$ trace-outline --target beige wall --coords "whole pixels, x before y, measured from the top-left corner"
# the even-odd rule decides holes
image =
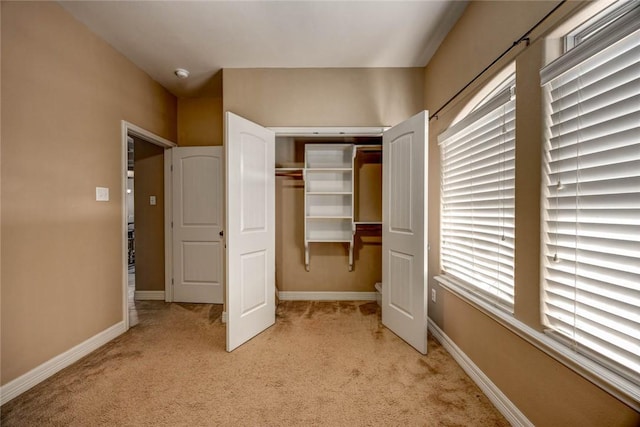
[[[640,414],[515,335],[489,317],[438,285],[433,278],[439,267],[439,152],[436,139],[474,94],[474,90],[468,90],[441,113],[438,120],[430,121],[429,210],[429,239],[431,250],[429,260],[429,286],[437,291],[437,303],[429,302],[429,315],[445,332],[536,426],[634,426],[640,424]],[[516,203],[515,318],[535,329],[541,330],[539,314],[539,291],[540,205],[542,130],[539,72],[544,54],[541,29],[532,34],[533,43],[530,47],[519,46],[503,61],[483,76],[473,88],[478,88],[489,79],[503,66],[516,57],[517,84],[516,119]],[[505,2],[471,2],[460,19],[425,69],[425,107],[433,112],[554,7],[558,2],[523,1]],[[580,4],[574,2],[566,4],[544,24],[547,29]]]
[[[178,112],[177,116],[178,130],[178,145],[183,146],[218,146],[223,144],[222,105],[222,97],[210,97],[206,98],[187,98],[178,100]]]
[[[2,41],[2,32],[0,27],[0,360],[1,358],[1,351],[2,345],[1,341],[2,327],[2,318],[1,314],[2,300],[2,244],[2,226],[1,228],[2,220],[2,178],[1,180],[2,174],[2,119],[2,83],[1,85],[2,77],[2,55],[1,51]],[[2,21],[2,8],[0,4],[0,25]],[[1,371],[0,374],[0,385],[2,384],[1,377]]]
[[[2,202],[1,227],[2,231],[1,382],[5,384],[35,367],[123,320],[122,281],[123,268],[122,191],[122,159],[121,123],[123,119],[171,140],[176,140],[176,99],[148,76],[72,17],[55,2],[6,2],[2,1],[2,47],[2,172],[1,180]],[[110,188],[110,202],[95,202],[95,186]]]
[[[135,230],[135,290],[140,291],[165,291],[164,214],[164,148],[134,137],[134,162]],[[156,205],[150,205],[150,196],[156,196]]]
[[[423,105],[423,70],[418,68],[399,68],[395,69],[224,69],[223,74],[223,111],[231,111],[264,126],[383,126],[396,124],[419,112]],[[381,280],[381,247],[379,238],[368,236],[356,236],[354,254],[354,271],[348,271],[348,247],[344,244],[310,244],[310,273],[304,269],[304,214],[303,181],[279,177],[276,186],[276,282],[280,291],[374,291],[374,283]],[[376,180],[362,180],[364,194],[375,194]],[[379,170],[367,168],[357,172],[374,176]]]
[[[398,123],[420,111],[423,106],[423,73],[421,68],[378,68],[374,69],[223,69],[223,111],[230,111],[265,126],[390,126]]]
[[[177,112],[178,145],[183,146],[213,146],[223,145],[223,130],[222,77],[223,73],[222,70],[215,74],[209,83],[209,87],[211,95],[207,97],[197,98],[184,98],[178,99]]]

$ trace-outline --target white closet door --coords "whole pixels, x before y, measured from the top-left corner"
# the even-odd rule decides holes
[[[223,248],[220,233],[223,226],[223,147],[177,147],[172,149],[173,231],[173,278],[172,301],[177,302],[204,303],[223,303]]]
[[[426,203],[428,113],[424,111],[385,132],[383,138],[383,258],[382,273],[383,277],[382,318],[383,324],[421,353],[427,354],[427,270],[425,245],[427,220]]]
[[[226,196],[227,252],[226,307],[228,315],[226,336],[227,351],[231,351],[275,323],[275,136],[273,132],[228,111],[225,116],[225,144],[227,164]]]

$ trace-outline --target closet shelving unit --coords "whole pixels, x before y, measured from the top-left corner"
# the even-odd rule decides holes
[[[320,242],[340,242],[349,244],[349,270],[353,270],[354,222],[354,184],[353,168],[355,153],[354,144],[306,144],[305,149],[305,161],[303,173],[305,184],[305,239],[304,243],[305,251],[305,267],[309,272],[309,244]]]
[[[367,193],[363,195],[360,171],[363,163],[381,163],[382,159],[381,133],[383,129],[374,128],[324,129],[321,132],[287,128],[285,132],[280,129],[281,145],[280,154],[276,153],[277,160],[276,175],[304,180],[304,247],[305,269],[310,272],[310,243],[344,243],[348,245],[349,263],[349,271],[353,271],[355,235],[359,234],[370,236],[380,236],[382,231],[380,216],[375,214],[375,202],[381,195]],[[362,213],[363,200],[367,201],[366,215]],[[300,147],[302,151],[298,157],[296,147]],[[309,142],[316,137],[322,141]]]

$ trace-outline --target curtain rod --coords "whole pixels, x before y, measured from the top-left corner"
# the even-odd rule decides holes
[[[434,113],[429,118],[430,121],[434,118],[438,119],[438,114],[471,85],[495,64],[507,54],[515,47],[525,40],[528,47],[530,43],[529,35],[560,7],[567,1],[563,0],[557,5],[533,26],[500,55],[487,66],[460,90],[448,100]]]

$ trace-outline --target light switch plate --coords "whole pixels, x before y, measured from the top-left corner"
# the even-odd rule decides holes
[[[109,201],[109,188],[101,187],[96,187],[96,201]]]
[[[157,202],[156,200],[156,196],[152,195],[151,197],[150,195],[149,201],[150,205],[155,206]]]

